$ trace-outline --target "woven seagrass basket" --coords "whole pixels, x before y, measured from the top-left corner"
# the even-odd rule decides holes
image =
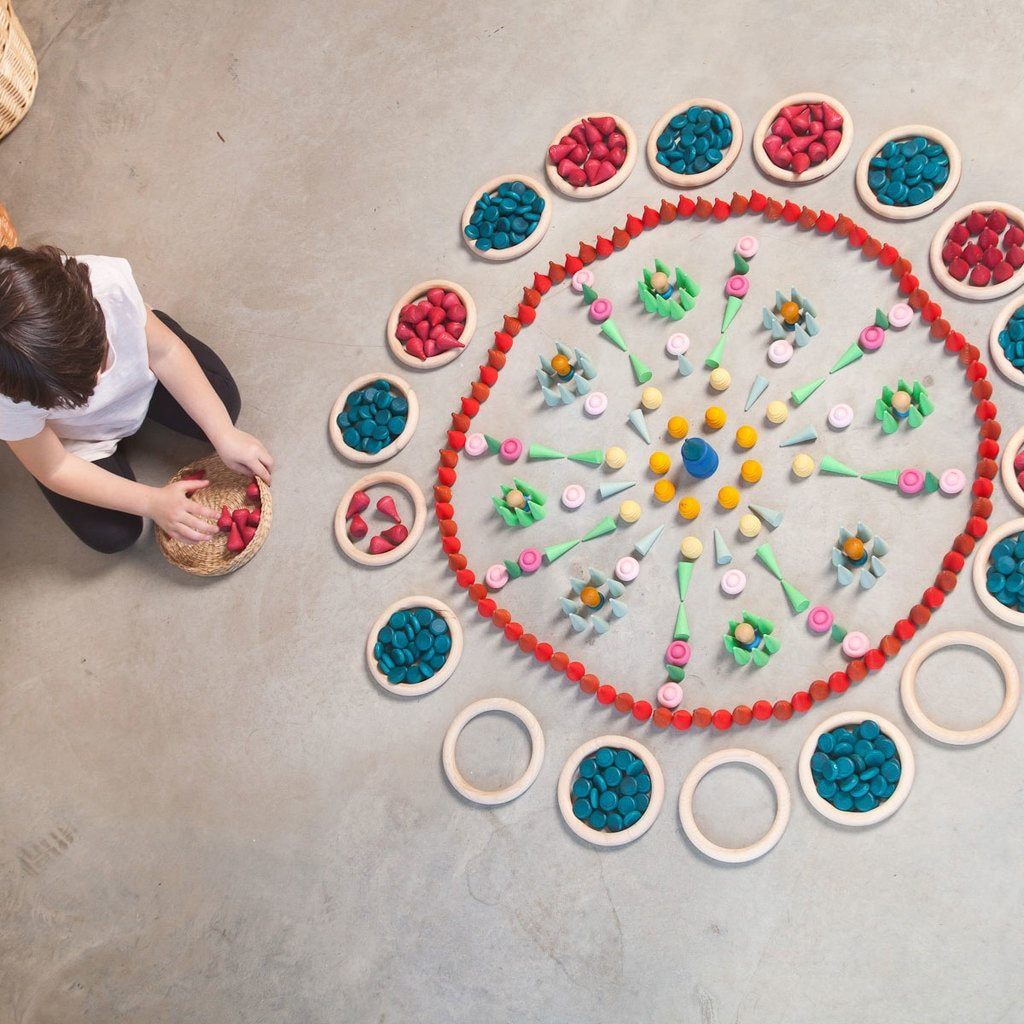
[[[18,236],[15,228],[4,205],[0,202],[0,248],[7,247],[12,248],[18,245]]]
[[[247,564],[260,549],[269,534],[272,522],[272,500],[270,488],[261,481],[257,481],[260,489],[261,511],[260,522],[250,543],[240,552],[233,554],[227,550],[227,534],[222,532],[208,540],[194,544],[187,544],[172,538],[157,526],[155,533],[160,548],[167,560],[188,573],[200,576],[221,576],[232,572]],[[231,510],[246,506],[245,492],[251,478],[229,469],[217,455],[212,455],[189,464],[177,472],[170,482],[181,480],[189,473],[203,470],[210,485],[195,492],[192,499],[212,510],[214,520],[219,517],[222,506],[226,505]]]
[[[0,138],[6,136],[22,119],[28,111],[34,99],[38,82],[38,70],[34,52],[21,24],[13,10],[11,0],[0,0]]]

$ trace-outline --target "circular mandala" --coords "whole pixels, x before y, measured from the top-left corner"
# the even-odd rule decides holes
[[[766,196],[755,190],[748,195],[734,194],[731,200],[681,197],[677,201],[663,200],[657,210],[649,206],[592,244],[581,243],[577,252],[533,275],[516,310],[504,317],[477,377],[454,411],[446,445],[441,451],[434,499],[442,548],[458,586],[465,591],[479,613],[526,655],[549,665],[556,678],[566,678],[603,704],[663,730],[718,729],[772,719],[783,721],[808,710],[816,702],[840,694],[882,668],[926,623],[955,587],[966,558],[987,530],[993,479],[996,475],[1000,428],[980,352],[942,316],[941,306],[921,287],[910,263],[896,248],[873,237],[849,218]],[[460,540],[452,501],[457,482],[459,458],[474,419],[496,385],[520,332],[535,322],[544,295],[593,262],[627,248],[633,238],[681,218],[720,223],[742,215],[758,215],[768,221],[789,225],[824,245],[826,237],[845,244],[889,273],[900,295],[929,328],[929,334],[961,368],[975,407],[980,436],[970,516],[942,558],[934,582],[877,643],[824,678],[813,679],[786,699],[763,699],[731,708],[655,709],[649,701],[635,699],[587,670],[584,663],[546,641],[498,604],[483,581],[484,567],[471,567]]]

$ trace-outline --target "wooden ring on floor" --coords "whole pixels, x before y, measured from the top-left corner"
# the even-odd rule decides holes
[[[491,806],[507,803],[521,796],[535,781],[541,768],[545,752],[544,734],[536,717],[523,705],[510,699],[498,697],[479,700],[469,705],[457,714],[446,732],[442,747],[442,765],[450,784],[460,795],[475,803]],[[480,715],[493,712],[500,712],[516,718],[527,728],[531,742],[531,755],[526,770],[518,779],[502,789],[490,791],[477,788],[465,779],[458,767],[456,759],[456,748],[459,737],[468,723]]]
[[[847,711],[829,717],[812,731],[801,748],[798,765],[798,776],[804,795],[813,808],[825,818],[837,824],[853,827],[864,827],[884,821],[896,812],[908,798],[915,776],[915,761],[912,749],[905,735],[895,724],[879,715],[865,711]],[[811,772],[810,760],[817,747],[818,738],[824,733],[841,726],[857,725],[869,719],[875,721],[881,730],[895,745],[900,757],[901,774],[893,794],[885,802],[866,812],[839,810],[818,794]]]
[[[626,149],[624,161],[612,177],[596,185],[573,186],[558,174],[557,168],[546,150],[544,161],[546,175],[551,186],[562,195],[577,200],[590,200],[599,198],[610,193],[624,183],[634,168],[637,158],[638,144],[635,132],[629,123],[619,116],[605,112],[590,112],[575,118],[563,126],[552,140],[549,146],[557,145],[579,122],[596,117],[611,117],[615,122],[617,130],[623,135],[626,141]]]
[[[700,188],[724,175],[735,163],[743,144],[742,126],[739,117],[733,109],[723,102],[710,98],[700,97],[675,105],[664,112],[651,129],[646,146],[647,161],[655,176],[665,183],[677,188],[690,189]],[[687,111],[692,106],[701,106],[729,116],[733,139],[719,162],[705,171],[691,174],[682,174],[674,172],[657,162],[657,140],[674,116]]]
[[[474,191],[463,212],[460,233],[463,242],[475,256],[490,262],[504,262],[518,257],[530,251],[540,242],[550,225],[552,214],[551,195],[543,185],[532,177],[522,174],[505,174],[492,179]],[[494,193],[502,183],[520,181],[545,200],[545,204],[535,228],[522,242],[504,249],[479,250],[472,240],[465,235],[465,229],[469,224],[479,198],[484,194]]]
[[[613,847],[624,845],[641,837],[654,823],[661,809],[665,793],[664,778],[660,766],[649,749],[634,739],[619,735],[605,735],[581,744],[566,761],[557,784],[557,798],[560,811],[568,827],[581,839],[596,846]],[[603,832],[592,828],[574,816],[572,807],[571,787],[581,761],[604,746],[625,749],[643,761],[651,779],[650,803],[639,820],[629,827],[617,832]]]
[[[696,764],[686,777],[680,792],[678,810],[683,829],[690,843],[707,857],[725,863],[739,864],[756,860],[771,851],[780,840],[788,824],[791,812],[791,797],[789,788],[779,768],[762,754],[743,748],[728,748],[708,755]],[[693,810],[694,795],[699,784],[707,774],[716,768],[728,764],[748,765],[759,771],[767,778],[775,793],[776,813],[771,826],[763,836],[747,846],[735,848],[721,846],[710,841],[701,830],[696,821]]]
[[[999,335],[1007,325],[1014,312],[1024,304],[1024,300],[1015,295],[1000,311],[992,325],[989,337],[989,345],[991,357],[996,368],[1005,379],[1018,387],[1024,387],[1024,372],[1013,365],[1006,356],[999,341]]]
[[[1020,678],[1015,664],[1006,650],[990,638],[968,631],[951,631],[933,636],[917,648],[903,668],[900,681],[900,694],[907,715],[918,729],[933,739],[946,744],[965,746],[987,741],[1003,730],[1012,718],[1018,707],[1020,694]],[[1003,702],[995,717],[980,726],[967,730],[955,730],[937,724],[923,712],[917,699],[916,682],[921,665],[933,654],[949,646],[961,646],[973,648],[987,654],[996,664],[1003,676],[1005,690]]]
[[[952,195],[959,183],[962,169],[962,158],[958,147],[950,136],[938,129],[926,125],[912,124],[894,128],[882,133],[865,149],[858,163],[855,174],[855,186],[860,200],[869,211],[882,218],[894,221],[905,221],[922,218],[942,206]],[[929,200],[914,206],[889,206],[880,202],[868,183],[869,164],[887,143],[906,140],[918,136],[941,145],[949,158],[949,173],[946,181]]]
[[[934,277],[945,290],[956,297],[972,301],[985,301],[1000,298],[1010,294],[1024,284],[1024,267],[1016,271],[1006,281],[981,287],[972,286],[965,281],[958,281],[949,272],[942,258],[942,252],[947,236],[957,222],[975,211],[987,214],[997,211],[1003,212],[1010,221],[1024,229],[1024,211],[1015,206],[997,201],[979,201],[964,206],[948,216],[940,225],[933,237],[929,249],[929,262]]]
[[[397,454],[409,443],[418,424],[419,408],[416,394],[408,383],[396,375],[385,373],[375,373],[361,376],[352,381],[342,390],[331,411],[329,422],[329,433],[335,448],[340,454],[353,463],[368,465],[383,462]],[[376,453],[370,454],[351,447],[345,442],[337,422],[338,415],[343,411],[348,395],[379,380],[386,381],[404,396],[408,404],[407,422],[402,433],[389,444]]]
[[[350,486],[340,501],[335,514],[334,529],[336,539],[343,552],[352,560],[362,565],[376,568],[394,563],[410,552],[422,536],[426,520],[426,502],[422,491],[414,481],[404,474],[388,471],[377,471],[365,475]],[[350,501],[357,491],[366,490],[382,484],[396,487],[405,491],[413,504],[414,518],[407,539],[389,551],[374,555],[357,547],[348,536],[346,514]]]
[[[1001,461],[1001,476],[1004,487],[1012,501],[1020,508],[1024,510],[1024,491],[1018,481],[1014,465],[1015,457],[1024,445],[1024,427],[1020,427],[1004,446]]]
[[[1001,604],[988,592],[986,582],[990,556],[996,544],[1008,536],[1017,533],[1024,532],[1024,518],[1015,518],[988,532],[975,552],[972,568],[972,580],[977,596],[987,611],[1000,620],[1018,628],[1024,627],[1024,613]]]
[[[477,326],[477,312],[475,302],[467,289],[457,283],[446,279],[431,279],[412,286],[394,303],[386,323],[386,339],[393,356],[404,365],[418,371],[437,369],[451,363],[463,353],[471,340]],[[400,312],[404,306],[424,298],[429,290],[439,288],[457,294],[467,312],[463,332],[459,340],[463,346],[421,360],[410,354],[396,335]]]
[[[462,654],[464,645],[463,631],[457,616],[451,608],[442,602],[429,596],[418,595],[404,598],[394,602],[381,613],[370,628],[366,644],[366,657],[371,676],[380,687],[390,694],[401,697],[422,696],[438,688],[450,678],[458,664]],[[414,684],[404,683],[392,684],[379,668],[373,651],[378,633],[388,621],[393,613],[419,607],[426,607],[438,613],[448,625],[451,641],[451,647],[443,666],[428,679]]]
[[[834,97],[818,92],[804,92],[788,96],[770,106],[756,126],[752,140],[753,155],[760,170],[768,177],[787,184],[806,184],[820,179],[836,170],[846,157],[852,145],[853,135],[853,122],[848,110]],[[762,146],[771,126],[784,107],[796,104],[811,104],[826,103],[843,118],[842,137],[834,153],[818,164],[799,174],[785,168],[780,168],[771,161]]]

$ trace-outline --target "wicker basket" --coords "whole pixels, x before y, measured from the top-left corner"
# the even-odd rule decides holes
[[[0,138],[6,136],[22,119],[31,107],[38,82],[38,68],[31,45],[19,20],[13,10],[11,0],[0,0]]]
[[[261,518],[254,537],[242,551],[236,554],[227,551],[227,534],[221,533],[207,541],[189,545],[172,538],[157,526],[155,533],[160,549],[169,562],[187,572],[199,576],[221,576],[232,572],[247,564],[260,549],[269,534],[272,522],[272,501],[270,488],[258,480],[261,503]],[[214,511],[214,519],[218,518],[223,504],[232,510],[246,506],[245,494],[250,478],[230,470],[217,455],[212,455],[183,467],[169,482],[181,481],[188,473],[203,470],[210,485],[195,492],[194,500]]]
[[[0,248],[8,247],[12,248],[18,245],[18,236],[15,228],[4,205],[0,202]]]

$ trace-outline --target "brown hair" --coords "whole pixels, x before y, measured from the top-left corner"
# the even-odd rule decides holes
[[[92,292],[88,267],[54,247],[43,246],[33,250],[22,248],[0,248],[0,392],[15,402],[26,402],[43,409],[81,407],[94,392],[106,352],[106,333],[104,315]]]

